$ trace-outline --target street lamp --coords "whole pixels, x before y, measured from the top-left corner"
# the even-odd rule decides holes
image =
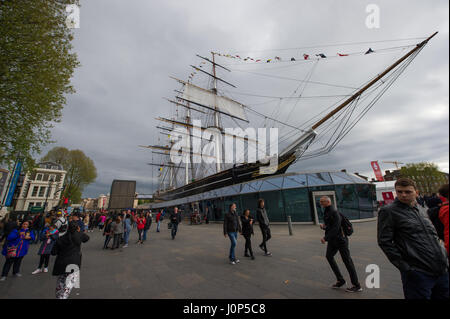
[[[50,177],[49,182],[49,186],[47,192],[47,193],[44,205],[44,213],[46,210],[47,202],[49,194],[51,190],[51,187],[54,181],[53,177]]]

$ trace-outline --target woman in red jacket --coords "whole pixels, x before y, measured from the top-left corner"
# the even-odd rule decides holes
[[[449,184],[445,184],[439,189],[439,193],[443,198],[444,199],[439,212],[439,218],[444,226],[444,237],[445,245],[447,252],[448,257],[449,255]]]
[[[145,227],[146,221],[146,220],[141,213],[139,216],[136,220],[137,228],[139,236],[139,239],[137,243],[139,243],[143,244],[143,240],[142,235]]]

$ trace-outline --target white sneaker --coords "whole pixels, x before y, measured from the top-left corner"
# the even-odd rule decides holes
[[[128,246],[128,244],[127,244],[122,247],[123,248],[127,248]]]
[[[48,272],[48,268],[44,268],[44,271],[42,272],[47,273]]]
[[[237,263],[234,261],[230,261],[230,262],[231,265],[235,265]]]
[[[0,282],[5,281],[6,281],[6,277],[1,277],[0,280]]]
[[[33,274],[33,275],[41,273],[43,271],[41,269],[37,269],[31,273]]]
[[[18,273],[12,276],[16,277],[22,277],[22,274]]]

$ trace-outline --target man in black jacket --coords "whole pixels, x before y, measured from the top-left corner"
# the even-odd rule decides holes
[[[345,289],[348,292],[358,292],[362,291],[352,259],[349,250],[348,239],[342,231],[341,220],[340,214],[333,208],[330,197],[324,196],[320,200],[320,204],[324,209],[324,223],[319,226],[325,230],[325,237],[321,239],[322,244],[328,241],[326,257],[334,273],[337,278],[337,282],[331,287],[335,289],[342,287],[345,283],[345,281],[335,260],[334,257],[339,250],[339,252],[350,276],[353,287]]]
[[[266,245],[267,241],[271,239],[271,233],[270,229],[268,216],[264,206],[265,206],[265,203],[263,199],[258,199],[257,220],[261,231],[263,239],[262,243],[258,246],[264,251],[264,256],[272,256],[272,255],[269,251],[268,253],[267,247]]]
[[[405,299],[449,299],[449,292],[448,262],[445,249],[439,241],[435,228],[429,219],[426,210],[416,203],[417,189],[415,182],[407,178],[399,178],[395,184],[397,197],[394,203],[381,208],[378,218],[378,244],[392,264],[400,270]]]
[[[171,235],[173,240],[174,240],[177,233],[178,227],[178,225],[181,221],[181,216],[179,212],[178,211],[178,207],[175,207],[173,212],[170,217],[171,229]]]
[[[239,218],[236,211],[236,204],[234,203],[230,205],[228,213],[224,216],[224,220],[223,229],[225,238],[228,236],[231,242],[229,257],[230,262],[233,266],[240,261],[235,257],[235,249],[237,242],[237,232],[242,233],[242,230]]]

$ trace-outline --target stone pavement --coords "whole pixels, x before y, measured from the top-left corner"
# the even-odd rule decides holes
[[[319,243],[323,233],[318,226],[306,225],[293,225],[294,236],[289,236],[287,225],[272,225],[272,238],[268,243],[269,250],[273,253],[273,257],[265,257],[258,246],[262,239],[259,227],[255,226],[255,235],[252,242],[256,260],[243,257],[245,239],[239,235],[236,252],[241,262],[236,265],[230,265],[227,258],[230,244],[229,239],[224,237],[221,224],[197,225],[180,224],[177,238],[172,241],[166,222],[162,225],[160,233],[156,233],[155,223],[153,223],[145,245],[135,244],[137,237],[137,230],[132,231],[129,247],[117,250],[102,250],[103,240],[102,234],[97,230],[93,233],[89,233],[90,241],[83,245],[83,261],[81,269],[81,288],[72,290],[71,299],[110,298],[218,299],[311,298],[329,299],[334,298],[354,299],[369,298],[403,298],[400,275],[397,269],[391,265],[376,243],[376,222],[354,223],[355,232],[350,239],[350,250],[364,291],[360,293],[346,293],[344,289],[334,290],[328,287],[336,281],[325,258],[326,245]],[[56,278],[51,275],[55,256],[51,257],[49,273],[35,275],[31,275],[38,265],[39,257],[36,253],[40,245],[32,245],[22,264],[22,278],[14,278],[10,275],[6,282],[0,282],[0,298],[54,298]],[[377,264],[380,269],[380,289],[369,289],[365,287],[366,276],[370,275],[364,271],[368,264]],[[349,284],[349,276],[338,253],[337,262]],[[1,256],[1,267],[5,258]]]

